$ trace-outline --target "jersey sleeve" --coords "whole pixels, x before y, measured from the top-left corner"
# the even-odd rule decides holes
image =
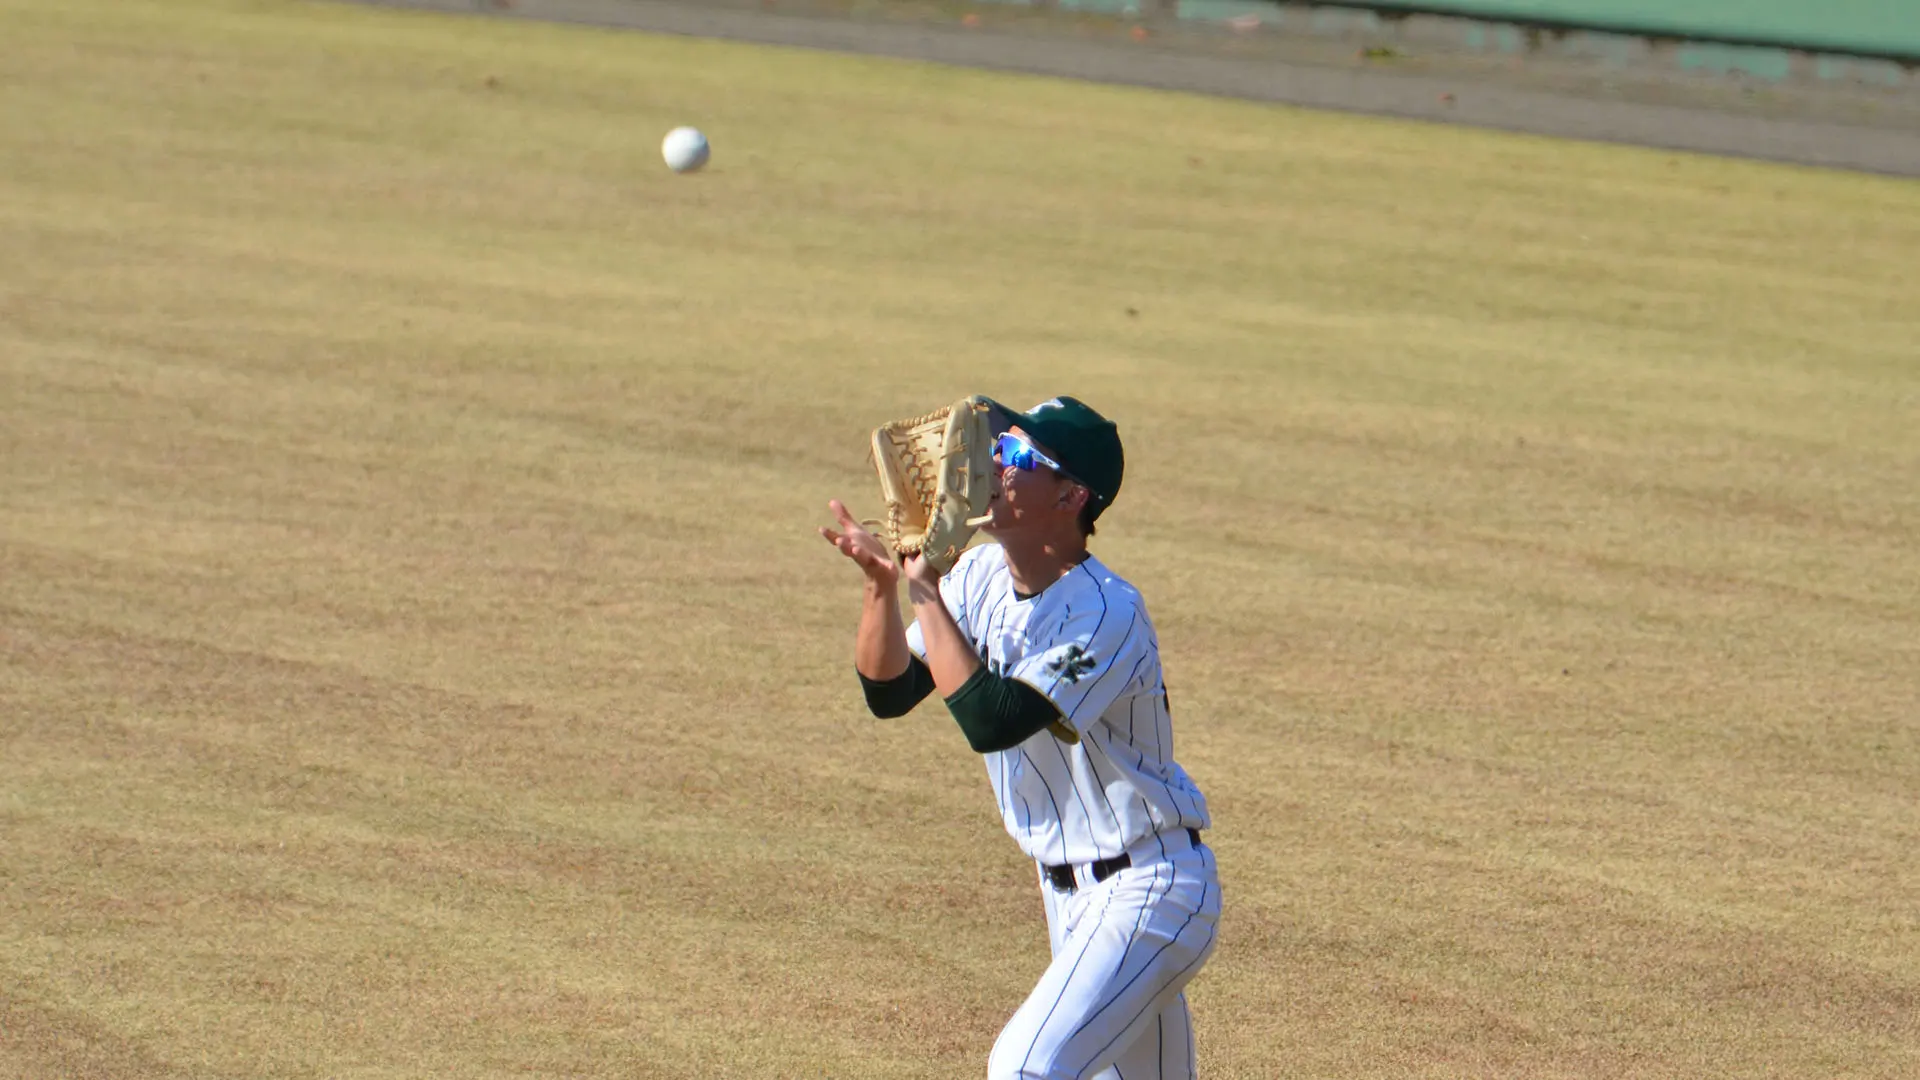
[[[1067,612],[1054,627],[1036,636],[1036,647],[1007,674],[1041,691],[1059,710],[1066,722],[1078,732],[1086,732],[1114,703],[1140,683],[1142,675],[1159,662],[1154,634],[1143,610],[1133,603],[1090,603]]]

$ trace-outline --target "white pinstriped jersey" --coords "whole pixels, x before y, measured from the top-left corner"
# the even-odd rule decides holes
[[[1018,598],[1001,546],[988,544],[969,549],[941,582],[942,599],[962,632],[989,671],[1024,682],[1045,694],[1082,738],[1068,745],[1045,728],[1015,748],[983,755],[1006,829],[1028,856],[1047,864],[1080,864],[1114,857],[1152,834],[1211,825],[1204,796],[1172,756],[1172,730],[1156,635],[1138,591],[1092,556],[1034,597]],[[907,631],[909,648],[924,659],[924,640],[917,620]]]

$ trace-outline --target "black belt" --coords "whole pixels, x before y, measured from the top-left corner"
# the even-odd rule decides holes
[[[1094,862],[1089,868],[1094,883],[1102,882],[1119,871],[1132,865],[1130,856],[1124,852],[1115,857]],[[1043,865],[1043,871],[1051,884],[1059,891],[1072,891],[1076,886],[1074,870],[1071,864]],[[1188,827],[1187,831],[1193,846],[1202,847],[1200,830]]]

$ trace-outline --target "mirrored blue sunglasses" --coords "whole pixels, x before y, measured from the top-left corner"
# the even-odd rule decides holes
[[[1010,465],[1026,471],[1032,471],[1040,467],[1045,467],[1064,474],[1064,468],[1058,463],[1039,451],[1035,447],[1018,436],[1009,433],[1000,435],[994,445],[994,457],[1003,467]]]
[[[1087,488],[1091,498],[1097,502],[1104,498],[1089,485],[1019,436],[1009,433],[1000,435],[993,447],[993,458],[1003,467],[1012,466],[1028,472],[1044,466],[1071,482]]]

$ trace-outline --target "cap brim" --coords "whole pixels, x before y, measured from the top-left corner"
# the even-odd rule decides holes
[[[1008,406],[994,399],[982,396],[981,400],[989,406],[989,415],[992,421],[992,430],[996,437],[1025,420],[1029,419],[1026,413]]]

